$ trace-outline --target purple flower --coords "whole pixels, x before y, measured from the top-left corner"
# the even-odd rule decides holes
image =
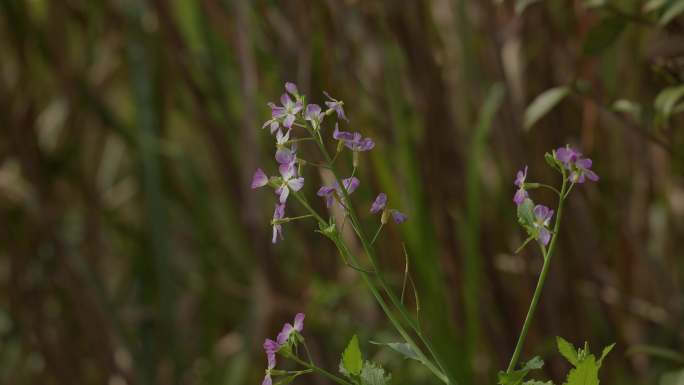
[[[527,176],[528,167],[527,166],[522,170],[518,170],[514,184],[515,186],[519,187],[514,196],[513,201],[517,204],[515,205],[520,205],[528,196],[527,192],[524,188],[525,181]]]
[[[272,113],[272,118],[282,121],[283,126],[289,129],[295,121],[296,115],[302,108],[302,102],[298,100],[295,103],[288,94],[282,94],[280,99],[282,106],[278,106],[273,103],[267,104],[271,107]],[[271,128],[273,129],[273,125]]]
[[[276,353],[279,348],[278,344],[274,341],[270,339],[266,339],[263,345],[264,350],[267,356],[267,367],[265,376],[262,382],[262,385],[272,385],[271,372],[276,366]]]
[[[306,120],[311,121],[315,128],[322,122],[325,115],[321,110],[320,106],[316,104],[309,104],[306,108],[304,115]]]
[[[333,133],[333,137],[335,140],[344,141],[352,141],[354,138],[354,134],[350,132],[343,131],[339,131],[338,124],[336,121],[335,128],[335,129]]]
[[[335,111],[339,119],[342,119],[348,122],[348,120],[345,114],[343,107],[343,102],[335,99],[330,96],[327,92],[323,91],[324,95],[329,99],[325,102],[326,106],[331,110]]]
[[[576,160],[574,166],[575,166],[568,179],[572,182],[581,184],[585,182],[585,178],[595,182],[599,180],[599,176],[595,172],[590,169],[592,165],[592,160],[588,158],[583,158]]]
[[[395,224],[400,224],[404,222],[408,219],[407,215],[395,209],[390,210],[390,211]]]
[[[381,211],[385,208],[387,201],[387,195],[384,193],[380,193],[376,198],[373,203],[370,210],[371,213],[375,214]]]
[[[279,346],[286,344],[290,337],[294,333],[301,333],[303,329],[303,323],[305,318],[305,314],[299,313],[295,315],[293,324],[288,323],[284,324],[282,330],[277,336],[276,341]]]
[[[251,185],[251,188],[254,189],[265,186],[268,182],[268,178],[264,172],[259,168],[258,167],[254,174]]]
[[[292,149],[285,147],[285,144],[289,141],[290,129],[284,135],[280,130],[276,135],[276,146],[277,148],[275,156],[276,161],[280,164],[292,164],[296,159],[296,148],[293,143]]]
[[[557,159],[563,163],[566,168],[569,168],[571,164],[581,157],[581,153],[575,149],[574,149],[569,146],[561,147],[556,150],[555,154]]]
[[[598,174],[591,170],[592,163],[591,159],[582,157],[582,153],[568,146],[559,148],[555,152],[556,158],[563,163],[563,165],[566,169],[570,170],[570,174],[568,180],[574,183],[584,183],[586,179],[594,182],[599,180]]]
[[[272,239],[272,243],[276,243],[279,237],[282,241],[283,237],[282,230],[282,225],[279,221],[284,218],[285,210],[285,203],[276,203],[272,222],[273,232]]]
[[[330,208],[331,207],[336,196],[338,199],[342,199],[344,195],[338,183],[336,182],[331,186],[323,186],[318,190],[317,195],[325,198],[326,202],[326,207]],[[344,187],[348,194],[353,193],[358,187],[360,183],[359,179],[355,177],[351,177],[343,180],[342,182]]]
[[[291,82],[286,82],[285,84],[285,88],[287,92],[296,97],[299,96],[297,85]]]
[[[352,133],[344,131],[339,131],[337,123],[335,129],[333,133],[333,138],[337,140],[342,141],[344,145],[353,151],[358,152],[367,151],[373,148],[375,145],[374,141],[370,138],[363,138],[361,134],[357,132]]]
[[[534,227],[537,231],[537,235],[536,239],[543,245],[545,246],[550,242],[551,234],[549,230],[550,220],[552,218],[554,211],[543,205],[536,205],[533,210],[534,218]]]
[[[304,177],[296,177],[296,170],[293,163],[288,164],[281,164],[279,167],[279,171],[281,175],[282,179],[281,184],[275,191],[279,198],[280,203],[285,203],[288,197],[291,190],[298,191],[303,187],[304,183]]]

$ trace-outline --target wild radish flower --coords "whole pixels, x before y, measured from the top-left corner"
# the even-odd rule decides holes
[[[293,163],[296,158],[296,147],[293,145],[291,149],[286,147],[285,146],[289,139],[291,129],[284,134],[280,130],[276,135],[276,146],[277,148],[275,156],[276,161],[280,164],[288,164]]]
[[[326,207],[330,208],[331,207],[336,196],[338,199],[342,199],[344,195],[338,183],[336,181],[333,185],[329,186],[323,186],[318,190],[317,195],[325,198],[326,203]],[[348,194],[353,193],[358,187],[360,183],[359,179],[355,177],[351,177],[343,180],[342,182],[344,187]]]
[[[550,221],[553,215],[554,211],[543,205],[536,205],[533,210],[534,218],[533,226],[536,231],[536,238],[541,244],[545,246],[549,243],[551,235],[550,230],[549,232]]]
[[[556,158],[563,163],[565,167],[569,169],[572,164],[583,155],[577,150],[572,148],[568,145],[569,146],[558,148],[555,152]]]
[[[586,179],[593,181],[598,181],[599,177],[595,172],[591,170],[592,163],[591,159],[582,157],[582,153],[568,146],[559,148],[555,152],[556,158],[563,163],[563,166],[570,171],[569,180],[574,183],[584,183]]]
[[[396,224],[400,224],[404,222],[408,219],[408,216],[400,211],[395,209],[390,209],[392,210],[389,210],[393,220]]]
[[[308,104],[304,114],[305,120],[311,121],[314,128],[317,128],[324,119],[325,115],[321,110],[320,106],[316,104]]]
[[[276,194],[279,195],[279,199],[280,203],[285,203],[289,195],[291,189],[293,191],[298,191],[303,187],[304,183],[304,177],[296,177],[296,170],[293,163],[288,164],[281,164],[279,167],[279,171],[282,179],[279,187],[276,188]]]
[[[275,340],[280,347],[287,343],[293,333],[301,333],[303,329],[303,325],[305,317],[305,314],[301,313],[296,314],[294,319],[293,324],[288,323],[284,324],[282,329]]]
[[[257,169],[254,174],[252,179],[251,188],[254,189],[265,186],[269,181],[269,179],[263,171],[262,169],[258,168]]]
[[[338,118],[344,120],[348,122],[348,120],[345,114],[343,107],[343,102],[335,99],[330,96],[327,92],[323,91],[324,95],[329,99],[325,103],[328,108],[329,108],[328,112],[332,112],[332,111],[336,112]]]
[[[286,91],[296,98],[299,98],[298,88],[297,88],[296,84],[295,84],[291,82],[287,82],[286,81],[285,86]]]
[[[272,221],[273,232],[272,237],[272,243],[276,244],[278,237],[283,240],[282,228],[282,224],[279,222],[284,218],[285,210],[285,203],[276,203]]]
[[[513,197],[513,201],[518,205],[519,205],[529,196],[527,192],[524,188],[525,181],[527,176],[528,167],[526,165],[523,170],[519,170],[517,173],[515,181],[514,180],[514,185],[518,187],[518,189]]]
[[[251,188],[254,189],[262,187],[270,183],[270,184],[276,188],[275,192],[279,197],[279,203],[285,203],[291,190],[297,192],[304,186],[304,177],[297,177],[293,161],[292,163],[280,164],[279,171],[282,177],[273,177],[269,179],[263,171],[259,167],[256,171],[252,179]]]
[[[276,364],[276,353],[280,346],[274,341],[270,339],[266,339],[263,345],[264,350],[267,356],[267,367],[265,375],[261,385],[272,385],[271,371],[275,368]]]
[[[370,210],[371,213],[375,214],[381,211],[385,208],[387,201],[387,195],[384,193],[380,193],[376,198],[373,203]]]
[[[585,182],[585,178],[595,182],[599,180],[599,176],[595,172],[590,169],[592,165],[592,160],[588,158],[582,158],[575,161],[573,170],[568,178],[572,182],[581,184]]]
[[[390,215],[396,224],[400,224],[404,222],[408,219],[407,215],[395,209],[386,209],[387,201],[387,195],[384,193],[379,193],[372,205],[370,211],[371,213],[375,214],[382,211],[381,219],[381,223],[385,225],[388,221]]]
[[[303,106],[301,101],[297,100],[296,102],[291,99],[290,95],[283,93],[280,99],[282,106],[278,106],[273,103],[267,104],[271,107],[272,113],[272,118],[282,121],[282,125],[286,128],[290,129],[296,118],[296,114],[302,110]]]
[[[337,122],[336,122],[334,131],[333,132],[333,138],[336,140],[343,142],[352,141],[354,138],[354,134],[350,132],[344,131],[339,131],[339,127]]]

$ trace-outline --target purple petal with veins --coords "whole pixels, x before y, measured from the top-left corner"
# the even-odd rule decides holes
[[[375,199],[371,207],[370,212],[374,214],[375,214],[381,211],[385,208],[387,201],[387,195],[384,193],[379,193],[377,197]]]
[[[268,182],[268,178],[264,172],[259,168],[258,167],[253,176],[252,182],[251,184],[251,188],[254,189],[265,186]]]

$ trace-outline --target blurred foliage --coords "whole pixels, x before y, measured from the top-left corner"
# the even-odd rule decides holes
[[[419,320],[462,384],[492,384],[512,352],[542,261],[537,253],[512,254],[525,236],[516,223],[512,181],[516,170],[528,163],[532,179],[549,182],[558,177],[544,165],[543,152],[570,142],[592,158],[602,181],[577,190],[570,199],[556,256],[523,357],[542,356],[546,362],[541,377],[560,383],[569,367],[554,350],[554,335],[599,346],[618,343],[604,364],[601,377],[606,384],[682,383],[681,365],[641,352],[624,355],[629,346],[645,344],[680,353],[684,348],[684,260],[680,243],[684,237],[684,88],[684,3],[680,0],[471,0],[391,1],[369,0],[273,1],[252,0],[1,0],[0,13],[0,384],[259,384],[266,361],[260,344],[298,311],[307,312],[306,336],[316,360],[333,371],[348,340],[356,332],[361,342],[397,340],[353,271],[340,263],[333,246],[304,222],[286,225],[284,242],[271,247],[268,221],[272,211],[271,197],[248,190],[253,169],[272,167],[272,138],[258,128],[270,116],[265,102],[277,99],[286,80],[294,81],[315,102],[323,102],[322,89],[343,100],[353,126],[379,142],[360,167],[361,187],[354,198],[365,212],[377,191],[386,191],[395,205],[410,214],[410,221],[383,234],[378,247],[390,282],[400,289],[405,261],[401,244],[405,241],[420,300]],[[361,346],[368,357],[391,371],[394,385],[433,383],[425,369],[378,345]],[[320,176],[307,174],[306,192],[314,193]],[[327,384],[323,378],[297,377],[297,384]],[[538,196],[550,204],[552,195]]]

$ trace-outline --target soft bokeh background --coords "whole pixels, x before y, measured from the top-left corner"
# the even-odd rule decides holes
[[[557,184],[559,177],[544,164],[543,152],[570,142],[591,157],[602,181],[577,188],[569,201],[557,253],[523,356],[541,355],[548,363],[538,376],[560,383],[568,367],[555,351],[554,336],[561,335],[578,345],[587,339],[594,351],[616,341],[602,374],[604,384],[657,384],[663,374],[684,364],[629,350],[643,344],[681,351],[684,346],[684,136],[676,102],[668,119],[654,101],[664,88],[681,86],[684,72],[684,20],[676,18],[681,1],[612,1],[602,8],[589,8],[584,1],[394,0],[256,1],[228,0],[2,0],[0,8],[0,384],[259,384],[266,362],[260,344],[298,311],[307,312],[305,335],[319,364],[335,372],[348,338],[358,333],[365,353],[392,371],[395,385],[437,383],[423,368],[369,342],[398,340],[355,272],[343,265],[330,242],[314,232],[312,221],[286,225],[284,243],[269,244],[273,195],[248,189],[255,167],[273,171],[273,138],[259,127],[269,117],[268,100],[278,101],[284,81],[295,81],[313,102],[323,102],[322,89],[345,101],[352,128],[375,138],[378,146],[362,158],[356,204],[365,211],[376,193],[384,190],[411,219],[401,226],[390,226],[379,242],[381,261],[395,290],[401,290],[405,242],[420,300],[420,321],[462,384],[491,384],[510,356],[542,263],[535,249],[512,254],[525,237],[516,222],[512,183],[515,170],[528,163],[531,179]],[[529,129],[525,129],[525,108],[544,90],[573,83],[575,89]],[[304,191],[313,197],[322,177],[309,169]],[[300,377],[296,384],[330,384],[320,377]],[[554,196],[539,191],[534,198],[551,206]],[[378,219],[363,215],[370,232]],[[292,203],[291,215],[302,212]]]

